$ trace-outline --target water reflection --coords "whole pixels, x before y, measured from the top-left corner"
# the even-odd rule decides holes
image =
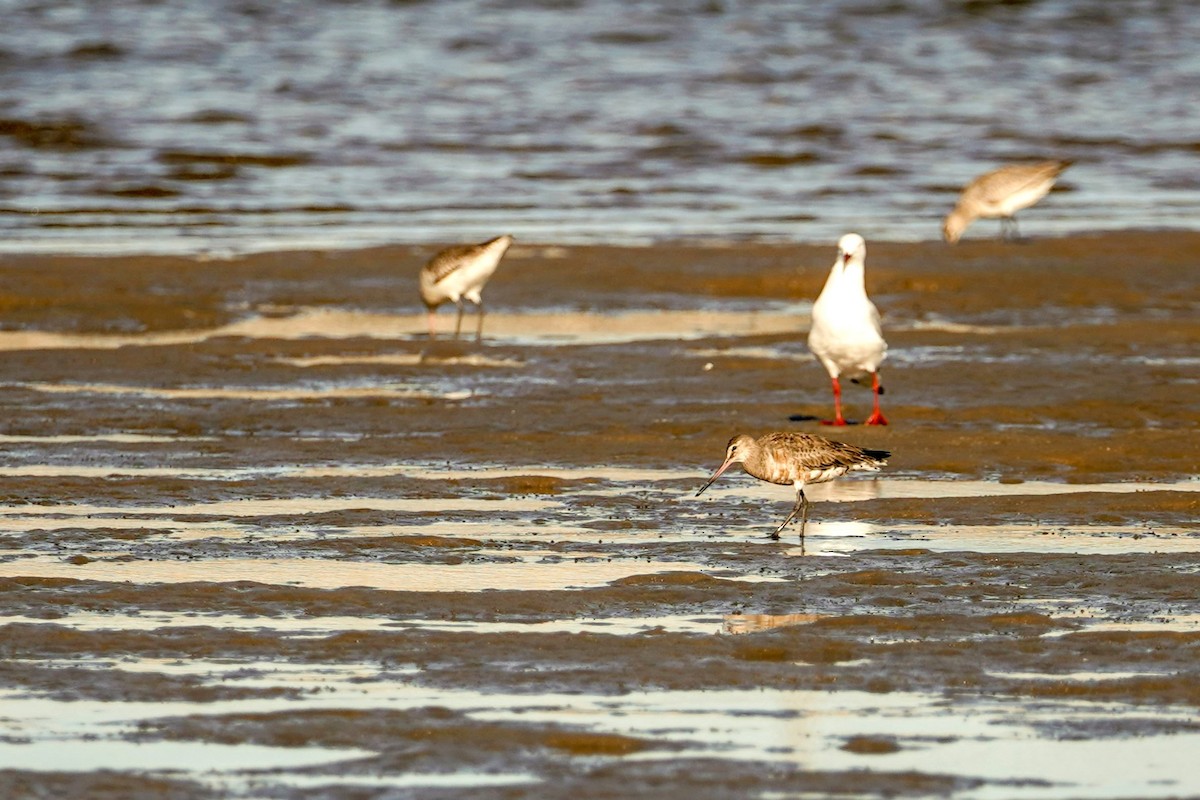
[[[97,661],[89,666],[197,676],[230,688],[320,687],[321,691],[209,702],[121,702],[65,701],[3,692],[4,724],[23,739],[0,746],[0,767],[36,768],[50,763],[50,751],[93,741],[71,768],[171,770],[203,782],[211,769],[229,770],[321,763],[370,753],[309,748],[218,748],[190,741],[148,752],[119,738],[147,721],[198,714],[261,715],[291,711],[448,709],[477,722],[566,725],[598,733],[625,735],[670,746],[633,757],[651,759],[709,759],[782,764],[826,772],[871,770],[891,775],[952,775],[964,782],[953,794],[968,798],[1178,797],[1200,793],[1200,776],[1191,763],[1200,742],[1190,707],[1138,707],[1142,722],[1155,724],[1133,737],[1104,734],[1110,721],[1129,710],[1122,706],[1046,697],[986,697],[952,704],[942,693],[753,689],[721,690],[634,690],[619,694],[553,693],[522,694],[420,685],[405,679],[406,672],[364,663],[304,664],[194,659],[166,662],[147,658],[144,663]],[[886,758],[844,747],[858,736],[885,739],[896,745]],[[1067,729],[1093,731],[1087,738],[1061,735]],[[74,659],[67,663],[86,670],[90,662]]]
[[[981,786],[955,790],[955,796],[978,798],[1061,798],[1105,796],[1172,797],[1200,791],[1200,774],[1191,768],[1191,751],[1200,746],[1200,733],[1187,733],[1071,740],[1055,734],[1067,722],[1085,724],[1102,721],[1114,713],[1107,705],[997,698],[968,705],[947,703],[941,695],[904,692],[879,693],[766,690],[751,691],[633,692],[616,699],[574,696],[558,705],[552,697],[541,698],[549,708],[511,709],[502,699],[477,717],[490,720],[555,720],[566,714],[606,732],[672,741],[684,747],[669,758],[716,758],[795,763],[824,771],[874,770],[899,775],[910,772],[986,780]],[[900,749],[884,758],[843,749],[844,742],[859,735],[895,739]],[[1188,724],[1191,713],[1184,708],[1146,711],[1156,719]],[[779,747],[763,747],[764,742],[777,742]]]
[[[123,433],[101,433],[99,434],[50,435],[28,435],[0,434],[0,444],[35,444],[39,445],[105,443],[134,444],[183,443],[218,441],[219,437],[213,436],[188,436]]]
[[[143,741],[139,742],[102,739],[71,740],[68,746],[58,740],[0,745],[0,770],[25,770],[55,772],[121,771],[187,773],[203,763],[205,772],[231,772],[307,768],[376,755],[373,751],[316,747],[275,747],[242,743],[234,745],[200,742]],[[70,758],[64,758],[64,747],[69,747]]]
[[[528,344],[565,343],[621,343],[665,339],[693,339],[716,335],[763,335],[795,332],[797,322],[795,305],[781,305],[763,310],[709,309],[693,310],[640,310],[610,313],[555,311],[518,313],[498,311],[488,314],[488,338]],[[290,316],[256,316],[212,329],[131,334],[80,334],[45,331],[0,331],[0,352],[48,349],[114,349],[133,346],[158,347],[196,344],[221,338],[292,340],[312,338],[394,340],[408,340],[421,337],[426,327],[421,315],[378,313],[336,309],[299,307]],[[394,363],[400,365],[419,365],[419,355],[380,355],[385,360],[359,362],[348,356],[345,361],[295,360],[296,366],[308,367],[332,363]],[[472,361],[480,356],[468,353],[463,364],[479,366],[515,366],[508,359]]]
[[[860,500],[909,498],[914,499],[957,498],[1003,496],[1007,497],[1036,496],[1088,493],[1129,493],[1149,491],[1169,491],[1200,492],[1200,480],[1173,481],[1149,483],[1136,482],[1068,483],[1045,481],[1026,481],[1015,483],[1005,483],[989,480],[933,480],[879,477],[853,480],[847,480],[815,485],[805,489],[812,499],[835,502],[851,502]]]
[[[192,612],[180,613],[152,610],[128,614],[76,611],[49,619],[13,615],[5,618],[5,623],[48,624],[83,631],[147,631],[168,628],[192,628],[203,626],[226,630],[256,631],[265,630],[298,637],[312,637],[347,631],[377,631],[394,630],[439,631],[478,634],[513,633],[586,633],[626,636],[661,632],[707,634],[750,631],[728,631],[729,618],[693,616],[608,617],[538,620],[523,622],[433,619],[395,619],[384,616],[256,616]],[[191,662],[170,664],[150,661],[118,664],[113,668],[195,673],[200,667]]]
[[[365,386],[338,386],[334,385],[294,386],[273,388],[213,386],[189,387],[159,387],[95,383],[71,384],[30,383],[23,386],[34,391],[50,394],[110,395],[185,400],[300,401],[338,399],[343,400],[380,398],[458,400],[468,399],[476,394],[473,390],[431,391],[410,385],[397,383]]]
[[[379,563],[325,559],[266,558],[262,559],[219,558],[194,561],[93,561],[83,564],[66,563],[60,560],[38,558],[0,563],[0,577],[57,578],[113,582],[133,581],[138,583],[245,582],[323,589],[358,587],[395,591],[450,592],[561,590],[596,587],[630,576],[682,571],[699,572],[703,567],[695,563],[636,560],[484,563],[478,564]]]
[[[6,525],[20,526],[23,520],[43,523],[58,518],[61,525],[72,517],[92,518],[101,517],[121,518],[140,517],[157,517],[165,519],[184,516],[239,517],[320,514],[342,511],[368,510],[391,511],[416,514],[436,512],[471,511],[491,511],[536,512],[562,507],[559,501],[525,497],[499,499],[418,497],[406,498],[349,496],[345,497],[299,497],[253,498],[208,502],[161,505],[102,505],[94,504],[0,505],[0,519],[4,519]]]
[[[782,627],[810,624],[823,618],[827,615],[797,613],[790,614],[746,614],[728,615],[723,618],[722,632],[729,634],[744,634]]]
[[[418,366],[429,361],[427,357],[422,354],[399,353],[395,354],[340,356],[318,356],[298,358],[277,358],[274,362],[304,369],[317,367],[370,365],[377,366]],[[495,358],[476,353],[450,357],[439,357],[436,362],[441,365],[516,368],[524,366],[524,362],[511,358]]]
[[[1051,528],[1032,524],[987,525],[885,526],[835,522],[818,524],[816,528],[810,523],[806,544],[808,554],[838,555],[864,550],[922,549],[937,552],[970,551],[980,553],[1022,552],[1098,554],[1156,553],[1183,553],[1200,552],[1200,531],[1180,527],[1158,526],[1153,534],[1130,526],[1093,525]],[[870,531],[854,530],[863,525]],[[800,553],[798,547],[788,555]]]

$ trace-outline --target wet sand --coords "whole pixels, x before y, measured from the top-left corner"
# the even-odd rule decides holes
[[[629,248],[517,244],[488,289],[484,345],[427,342],[414,277],[432,247],[265,254],[230,260],[0,255],[0,393],[5,422],[0,429],[0,778],[17,796],[182,797],[471,797],[776,796],[1150,797],[1200,794],[1190,755],[1200,743],[1200,607],[1194,587],[1200,563],[1199,234],[1147,232],[963,245],[868,243],[868,287],[884,315],[888,428],[823,428],[816,420],[831,412],[827,377],[804,349],[808,305],[826,276],[833,247],[750,244]],[[735,432],[812,431],[895,452],[885,472],[819,489],[803,554],[793,530],[779,543],[763,538],[787,512],[791,491],[733,473],[700,498],[692,496]],[[870,391],[848,387],[848,417],[866,414]]]

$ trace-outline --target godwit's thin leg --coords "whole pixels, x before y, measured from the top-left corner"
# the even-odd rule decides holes
[[[435,310],[429,310],[427,314],[429,333],[430,340],[436,339],[435,318]]]
[[[835,418],[831,421],[823,420],[821,424],[837,426],[845,426],[847,424],[842,414],[841,401],[841,389],[839,379],[835,377],[832,380],[832,387],[834,399],[835,411]]]
[[[805,533],[809,503],[803,492],[803,488],[800,491],[800,497],[803,502],[800,536],[801,555],[805,555]]]
[[[873,374],[873,385],[874,405],[873,412],[864,424],[869,425],[888,425],[887,420],[883,415],[880,408],[880,396],[883,392],[880,379],[877,372]]]
[[[464,311],[464,303],[460,298],[456,303],[458,310],[454,338],[456,341],[459,339]]]
[[[482,332],[484,313],[485,315],[483,302],[481,299],[477,306],[477,313],[478,317],[477,324],[476,343],[480,344],[482,340]]]
[[[1001,239],[1008,241],[1015,241],[1019,239],[1019,230],[1015,216],[1001,217]]]
[[[782,531],[795,517],[798,511],[802,516],[801,539],[803,542],[804,534],[804,530],[807,518],[808,502],[804,493],[803,488],[798,488],[797,500],[785,521],[768,537],[772,539],[778,540]]]

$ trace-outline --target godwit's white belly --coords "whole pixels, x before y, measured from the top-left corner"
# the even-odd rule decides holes
[[[1048,179],[1023,188],[992,204],[988,217],[1008,217],[1013,215],[1018,211],[1036,203],[1048,193],[1054,183],[1054,179]]]
[[[461,267],[445,277],[433,287],[432,293],[440,300],[458,301],[460,297],[465,297],[473,303],[479,303],[481,290],[498,266],[501,254],[489,254]]]

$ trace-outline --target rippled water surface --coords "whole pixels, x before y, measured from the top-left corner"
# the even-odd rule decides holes
[[[1041,2],[640,2],[489,0],[454,2],[188,2],[67,4],[3,0],[0,33],[0,249],[213,250],[476,239],[507,230],[526,240],[631,242],[683,237],[760,237],[831,241],[851,226],[870,238],[933,239],[957,189],[970,177],[1003,161],[1045,157],[1075,159],[1058,191],[1028,216],[1027,233],[1156,226],[1193,227],[1200,206],[1194,88],[1200,81],[1200,17],[1188,3],[1045,0]],[[983,222],[970,235],[993,235]]]

